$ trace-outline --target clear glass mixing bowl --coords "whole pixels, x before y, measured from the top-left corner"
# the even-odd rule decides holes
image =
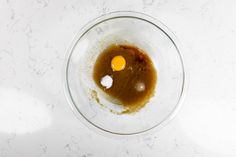
[[[86,24],[75,38],[69,50],[65,70],[65,89],[68,100],[75,114],[86,124],[91,128],[102,132],[120,135],[130,135],[142,133],[155,128],[159,128],[172,119],[181,104],[185,83],[185,73],[182,59],[180,49],[175,36],[166,26],[157,20],[145,14],[133,12],[114,12],[95,19]],[[120,115],[110,112],[111,109],[117,111],[122,110],[121,106],[114,104],[108,100],[98,88],[95,83],[92,76],[93,71],[93,67],[98,55],[109,45],[115,43],[127,43],[127,42],[138,47],[147,52],[152,60],[157,71],[158,78],[154,95],[146,105],[146,106],[136,113],[132,114],[124,114]],[[98,97],[100,105],[96,100]]]

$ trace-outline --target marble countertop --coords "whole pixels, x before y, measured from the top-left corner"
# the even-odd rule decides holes
[[[118,1],[86,0],[0,0],[0,125],[0,157],[104,157],[109,156],[126,157],[177,157],[236,157],[236,82],[236,43],[236,0],[197,0],[122,0]],[[103,14],[121,10],[128,10],[146,13],[160,20],[172,30],[178,37],[184,49],[183,55],[189,75],[188,89],[185,101],[179,113],[169,124],[159,131],[148,135],[125,139],[121,138],[111,138],[105,137],[89,129],[74,116],[64,96],[62,81],[62,70],[67,49],[77,31],[91,19]]]

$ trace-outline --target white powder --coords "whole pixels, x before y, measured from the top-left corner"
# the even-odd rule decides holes
[[[104,76],[101,80],[101,85],[105,87],[107,89],[111,87],[113,83],[113,79],[108,75]]]

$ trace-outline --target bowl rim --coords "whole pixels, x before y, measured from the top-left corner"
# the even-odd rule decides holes
[[[172,120],[176,115],[180,109],[183,103],[184,98],[186,94],[186,71],[185,66],[181,52],[183,52],[183,49],[179,41],[172,31],[165,25],[162,22],[151,16],[140,12],[128,11],[117,11],[101,15],[96,18],[91,20],[84,25],[74,37],[71,43],[66,52],[67,52],[63,69],[63,83],[64,93],[67,100],[73,112],[77,118],[89,128],[103,135],[110,135],[125,136],[123,135],[129,136],[145,134],[160,130],[162,128]],[[140,131],[131,133],[127,133],[113,132],[105,129],[95,124],[88,119],[79,109],[73,99],[70,89],[68,79],[68,70],[71,57],[74,49],[77,44],[84,35],[90,30],[97,25],[103,22],[113,19],[117,19],[118,18],[133,18],[145,21],[153,25],[162,31],[171,41],[175,47],[178,53],[181,62],[181,66],[183,71],[183,77],[181,93],[177,102],[175,106],[172,110],[163,120],[151,127],[147,129]]]

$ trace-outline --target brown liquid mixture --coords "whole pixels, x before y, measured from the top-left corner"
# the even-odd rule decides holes
[[[119,105],[123,105],[125,107],[125,111],[122,113],[128,113],[135,112],[145,106],[145,105],[153,95],[156,83],[157,77],[156,71],[152,62],[148,55],[143,51],[134,46],[126,45],[119,45],[115,44],[110,46],[101,53],[98,57],[94,67],[93,76],[94,80],[99,87],[109,96],[116,101]],[[123,56],[126,62],[125,68],[120,71],[114,71],[111,67],[111,60],[116,56]],[[111,77],[113,81],[112,86],[108,89],[104,87],[101,83],[102,78],[107,75]]]

